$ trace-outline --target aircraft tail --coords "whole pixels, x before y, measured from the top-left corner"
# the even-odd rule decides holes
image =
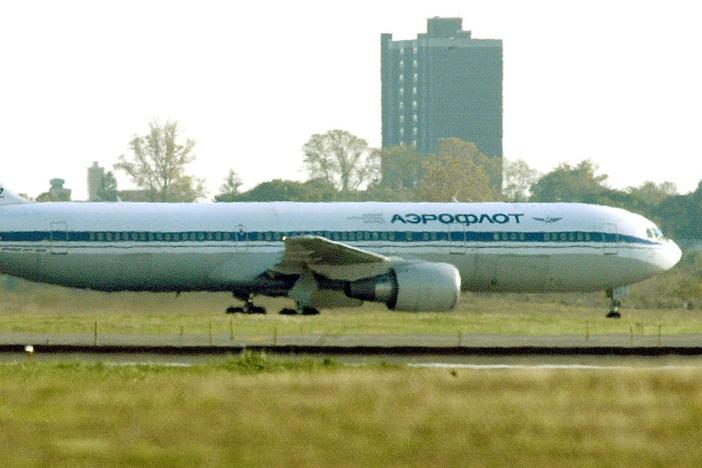
[[[0,206],[24,203],[27,203],[27,200],[17,195],[11,191],[6,188],[1,182],[0,185]]]

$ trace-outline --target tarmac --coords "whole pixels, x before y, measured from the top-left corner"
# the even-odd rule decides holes
[[[354,356],[553,356],[702,356],[702,334],[686,335],[637,335],[615,334],[584,336],[579,335],[519,336],[481,334],[429,335],[278,335],[274,332],[267,336],[239,336],[199,334],[148,335],[144,334],[45,334],[5,333],[0,336],[0,353],[20,353],[30,344],[37,353],[60,354],[151,354],[172,355],[223,355],[249,350],[291,355],[300,354]]]

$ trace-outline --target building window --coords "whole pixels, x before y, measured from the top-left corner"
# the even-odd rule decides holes
[[[417,47],[413,47],[413,54],[416,55],[418,51]]]
[[[418,116],[415,112],[412,117],[413,122],[417,122],[418,120]]]
[[[413,81],[416,82],[418,81],[418,75],[419,74],[415,73],[413,75]]]
[[[404,60],[400,60],[399,65],[400,67],[404,67]]]
[[[417,127],[414,127],[413,129],[413,133],[415,136],[416,137],[418,129],[417,131]]]
[[[404,115],[400,115],[399,117],[399,121],[400,123],[404,123]]]
[[[401,100],[399,103],[399,108],[401,111],[404,107],[404,104]]]
[[[417,107],[417,102],[415,99],[412,103],[412,106],[415,110]]]
[[[401,87],[400,86],[399,91],[400,96],[403,96],[404,94],[404,89],[405,88]]]
[[[405,75],[401,74],[399,76],[399,81],[404,81],[404,76]]]
[[[418,64],[418,61],[417,60],[413,60],[413,67],[416,68],[417,68]]]
[[[413,88],[413,93],[416,97],[417,93],[417,88],[415,85]]]

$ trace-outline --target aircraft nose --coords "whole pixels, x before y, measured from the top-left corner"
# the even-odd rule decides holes
[[[680,260],[682,256],[682,252],[679,246],[672,240],[668,240],[666,245],[662,252],[661,259],[661,265],[664,270],[668,270],[674,267]]]

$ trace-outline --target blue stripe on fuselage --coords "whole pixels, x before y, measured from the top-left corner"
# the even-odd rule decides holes
[[[21,231],[0,233],[0,242],[46,242],[119,243],[124,242],[145,243],[220,242],[261,242],[282,241],[283,237],[318,236],[339,242],[439,242],[479,242],[483,243],[510,242],[533,243],[617,243],[648,245],[660,244],[652,240],[612,233],[584,231],[542,232],[491,232],[459,231],[455,232],[435,231],[323,231],[257,231],[245,233],[237,232],[206,231],[158,232],[108,231]]]

